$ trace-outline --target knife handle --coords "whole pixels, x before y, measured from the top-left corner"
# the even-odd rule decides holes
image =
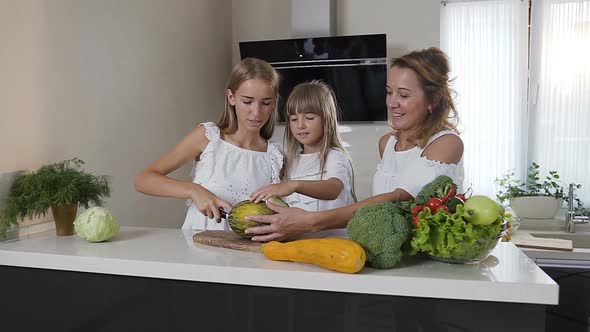
[[[222,218],[227,220],[228,218],[228,212],[227,212],[221,208],[219,208],[219,210],[221,214],[221,216]]]

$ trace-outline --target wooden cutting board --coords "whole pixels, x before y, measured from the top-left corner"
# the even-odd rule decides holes
[[[511,240],[515,245],[519,247],[539,249],[544,249],[564,251],[573,251],[573,246],[571,240],[548,238],[542,238],[530,236],[513,236]]]
[[[214,230],[207,230],[207,231],[196,233],[193,237],[193,242],[200,244],[231,249],[252,252],[261,252],[261,242],[256,242],[238,235],[232,231]]]

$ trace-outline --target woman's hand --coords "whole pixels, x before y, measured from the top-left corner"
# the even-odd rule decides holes
[[[269,224],[268,225],[255,227],[246,229],[246,233],[257,234],[251,239],[254,241],[268,242],[274,240],[283,240],[295,237],[313,231],[312,222],[314,213],[297,208],[280,207],[269,202],[265,202],[269,208],[278,213],[273,215],[257,215],[247,216],[246,219]]]
[[[199,211],[210,219],[215,219],[217,223],[221,223],[221,217],[220,208],[221,208],[228,212],[231,210],[232,206],[228,203],[218,197],[208,190],[201,186],[196,185],[197,188],[191,196],[191,198]]]
[[[261,201],[265,201],[272,197],[284,197],[290,195],[295,192],[295,182],[289,181],[276,184],[271,184],[263,187],[259,189],[250,195],[251,201],[258,203]]]

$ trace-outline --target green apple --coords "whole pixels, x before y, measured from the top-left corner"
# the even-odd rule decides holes
[[[472,224],[477,225],[488,225],[493,223],[497,219],[500,214],[500,209],[498,205],[495,201],[488,197],[483,195],[474,195],[465,202],[464,207],[466,212],[465,219]]]

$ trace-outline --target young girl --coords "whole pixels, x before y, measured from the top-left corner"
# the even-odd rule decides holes
[[[285,112],[289,127],[285,132],[286,166],[286,177],[282,183],[265,186],[251,195],[251,199],[257,202],[274,196],[281,197],[286,197],[286,202],[292,207],[298,207],[308,211],[320,211],[344,206],[356,202],[353,186],[353,170],[349,159],[342,146],[337,127],[337,112],[335,98],[332,90],[324,83],[317,80],[297,85],[293,90],[287,100],[285,107]]]
[[[221,222],[220,208],[229,212],[233,204],[249,198],[250,193],[264,185],[280,182],[280,172],[283,166],[283,156],[277,143],[269,140],[274,130],[278,92],[278,73],[267,63],[259,59],[247,58],[233,68],[226,86],[225,110],[218,124],[210,122],[202,123],[196,127],[175,147],[146,169],[137,175],[135,182],[136,190],[150,195],[190,199],[191,202],[182,228],[198,230],[213,229],[229,229],[226,221]],[[170,178],[166,175],[177,169],[190,160],[195,161],[193,182],[185,182]]]

